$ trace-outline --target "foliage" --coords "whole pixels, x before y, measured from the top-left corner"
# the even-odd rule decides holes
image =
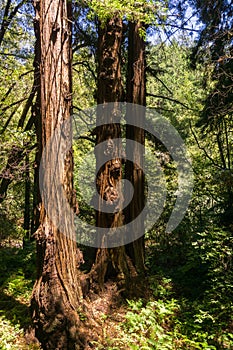
[[[5,247],[0,249],[0,323],[0,350],[6,350],[11,349],[16,350],[20,349],[25,350],[39,350],[38,344],[31,342],[27,343],[24,337],[25,336],[25,332],[30,326],[29,302],[35,277],[35,254],[30,246],[26,249],[11,247]]]
[[[7,190],[8,194],[5,199],[6,192],[3,195],[4,199],[0,206],[1,213],[0,240],[10,237],[23,237],[24,233],[22,227],[23,219],[24,195],[25,165],[23,157],[19,157],[21,160],[14,159],[7,169],[7,165],[11,155],[14,150],[21,150],[25,154],[32,153],[30,149],[35,141],[33,130],[24,130],[30,117],[29,114],[25,115],[24,125],[19,126],[21,118],[24,114],[28,98],[32,89],[33,73],[32,56],[33,52],[32,19],[32,9],[31,4],[23,1],[14,0],[12,1],[3,1],[0,6],[1,35],[4,35],[1,42],[0,51],[1,58],[0,63],[0,95],[0,108],[1,120],[0,133],[1,137],[0,158],[0,184],[5,180],[9,180],[10,184]],[[8,18],[6,12],[7,4],[10,4]],[[6,21],[7,29],[4,34],[4,21]],[[32,156],[30,156],[30,167],[32,167]],[[18,12],[14,10],[18,8]],[[4,12],[6,17],[3,17]]]
[[[136,2],[132,0],[128,1],[120,1],[116,0],[112,1],[106,0],[102,1],[98,0],[92,1],[87,3],[90,7],[92,11],[91,14],[93,16],[97,15],[101,22],[105,22],[107,18],[111,18],[113,14],[129,21],[138,21],[142,22],[146,24],[154,24],[158,22],[158,16],[163,17],[166,15],[167,5],[167,1],[157,1],[151,0],[147,1],[143,0],[136,1]]]
[[[153,297],[149,300],[128,300],[128,311],[125,316],[125,320],[120,327],[120,337],[112,340],[111,345],[108,349],[114,349],[118,347],[120,349],[198,349],[230,349],[233,345],[233,340],[231,326],[228,322],[232,313],[232,305],[229,310],[227,305],[225,311],[230,313],[223,315],[225,313],[220,305],[226,305],[226,301],[228,297],[224,294],[224,302],[222,299],[217,308],[217,288],[213,287],[211,292],[197,297],[194,299],[184,295],[184,291],[177,286],[172,279],[158,274],[150,277],[150,286],[153,292]],[[189,277],[189,282],[193,289],[195,283]],[[179,271],[183,278],[188,278],[187,276]],[[230,296],[228,302],[232,300],[232,296]]]
[[[233,70],[232,59],[232,32],[233,28],[232,13],[232,4],[228,1],[206,1],[202,2],[198,1],[191,1],[198,11],[200,19],[203,23],[203,27],[200,32],[199,39],[192,53],[192,61],[194,68],[197,62],[201,62],[206,68],[206,75],[202,82],[204,87],[208,89],[208,94],[204,101],[204,105],[197,125],[200,129],[203,136],[209,135],[211,145],[211,149],[215,150],[215,154],[206,150],[208,146],[202,145],[205,155],[212,163],[216,175],[213,179],[218,192],[219,198],[214,201],[214,205],[220,214],[220,224],[228,227],[231,226],[233,210],[232,195],[233,191],[232,178],[232,171],[231,167],[232,161],[232,77]],[[217,181],[220,186],[216,186]]]

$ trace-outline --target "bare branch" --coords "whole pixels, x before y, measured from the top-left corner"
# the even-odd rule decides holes
[[[89,63],[90,62],[83,60],[85,61],[78,61],[73,64],[73,68],[74,67],[77,65],[82,65],[87,68],[88,68],[88,69],[91,73],[95,80],[96,82],[97,78],[94,71],[91,67]],[[75,68],[74,70],[78,72]]]
[[[156,95],[151,93],[147,93],[147,96],[157,98],[159,98],[171,101],[172,102],[179,104],[185,108],[189,110],[196,111],[198,111],[186,105],[180,101],[173,98],[161,95]]]
[[[173,93],[166,85],[157,75],[156,72],[157,74],[156,70],[150,67],[146,67],[148,68],[146,70],[156,79],[160,82],[171,95],[173,95]]]
[[[3,103],[9,95],[17,83],[17,82],[14,82],[8,89],[4,96],[1,98],[0,103],[0,108],[2,107]],[[32,69],[28,71],[23,73],[24,74],[19,75],[19,78],[18,76],[17,80],[18,81],[25,76],[31,73],[32,71],[33,73],[33,69]]]
[[[23,5],[25,2],[25,0],[22,1],[13,9],[11,13],[9,13],[11,4],[11,0],[8,0],[5,9],[3,19],[1,24],[0,33],[0,47],[2,43],[6,32],[11,22],[16,15],[18,11]]]
[[[19,104],[12,112],[6,122],[2,129],[1,128],[0,134],[3,134],[8,126],[11,120],[17,111],[19,107]]]
[[[35,94],[37,90],[36,86],[35,85],[35,81],[34,81],[30,94],[24,107],[22,114],[18,123],[18,127],[23,127],[27,114],[29,110],[32,105]]]
[[[5,106],[7,107],[2,108],[2,112],[4,112],[10,108],[25,101],[26,99],[27,101],[27,98],[23,98],[19,100],[14,102],[9,105]]]
[[[91,142],[95,144],[96,143],[95,139],[91,138],[87,136],[80,136],[79,139],[83,139]]]
[[[214,165],[218,168],[220,169],[224,169],[223,167],[214,161],[212,157],[210,157],[206,150],[203,146],[201,146],[195,133],[193,129],[190,121],[189,120],[190,129],[195,140],[199,149],[203,151],[206,156],[212,163]]]

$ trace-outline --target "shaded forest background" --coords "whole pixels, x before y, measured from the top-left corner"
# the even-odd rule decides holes
[[[233,131],[232,126],[233,72],[232,49],[232,1],[191,1],[132,2],[106,1],[103,6],[99,1],[77,1],[72,3],[72,54],[72,85],[73,113],[79,113],[80,123],[91,124],[84,110],[102,102],[106,97],[99,87],[100,58],[100,21],[104,25],[110,21],[113,14],[122,19],[122,40],[120,50],[122,101],[127,99],[127,77],[130,45],[129,41],[130,23],[142,23],[139,38],[145,43],[145,103],[146,107],[153,109],[169,120],[185,141],[192,163],[194,174],[194,187],[191,202],[183,220],[172,233],[166,233],[166,225],[173,209],[177,193],[177,176],[175,163],[163,145],[147,136],[145,143],[159,163],[165,176],[167,191],[166,203],[162,215],[151,230],[145,233],[145,272],[132,282],[132,290],[120,288],[110,273],[103,277],[103,289],[87,278],[83,286],[84,307],[80,307],[77,312],[86,342],[87,349],[233,349],[233,292],[232,252],[233,244],[233,192],[232,153]],[[0,4],[0,132],[1,136],[0,165],[0,349],[39,349],[40,345],[34,335],[30,314],[30,300],[36,276],[36,252],[35,233],[39,227],[40,199],[38,188],[38,170],[41,152],[40,145],[41,132],[40,115],[38,111],[38,92],[39,80],[36,51],[38,29],[35,14],[36,3],[14,0],[5,0]],[[87,153],[93,149],[96,141],[95,135],[89,132],[74,143],[74,185],[77,197],[79,216],[92,224],[95,220],[95,214],[82,196],[78,182],[80,178],[79,166]],[[95,261],[94,252],[86,247],[79,247],[82,254],[79,263],[79,272],[83,277],[90,272]],[[156,181],[156,176],[146,181]]]

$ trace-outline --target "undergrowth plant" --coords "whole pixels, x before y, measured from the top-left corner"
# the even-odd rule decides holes
[[[31,246],[26,249],[11,247],[0,248],[0,350],[38,350],[40,349],[38,345],[25,339],[25,333],[30,327],[30,319],[29,306],[32,289],[35,276],[35,255]]]
[[[171,279],[158,275],[150,276],[150,287],[153,292],[152,297],[148,300],[141,299],[137,300],[128,300],[127,312],[125,316],[125,321],[119,326],[120,336],[115,339],[111,339],[108,350],[124,349],[141,350],[148,350],[152,349],[157,350],[165,350],[188,349],[192,350],[199,349],[214,350],[233,349],[233,336],[231,331],[227,330],[226,323],[221,322],[218,324],[220,315],[213,313],[210,299],[208,304],[209,293],[205,294],[199,298],[193,300],[178,294],[176,288]],[[225,320],[230,320],[229,315]]]

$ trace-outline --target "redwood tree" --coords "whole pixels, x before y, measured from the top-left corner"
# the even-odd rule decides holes
[[[98,209],[96,213],[96,221],[97,227],[104,228],[108,228],[112,230],[123,225],[123,213],[122,208],[123,204],[123,200],[121,184],[122,174],[122,152],[120,140],[118,140],[121,136],[119,102],[122,102],[123,91],[121,75],[121,48],[123,33],[123,25],[122,20],[115,15],[104,23],[99,23],[98,36],[98,73],[97,102],[100,106],[97,111],[97,125],[99,125],[96,130],[96,144],[105,143],[102,152],[96,152],[97,174],[96,185],[100,197]],[[102,241],[100,247],[97,251],[96,260],[91,272],[92,277],[98,280],[100,286],[103,287],[104,280],[108,277],[116,277],[122,281],[127,282],[129,275],[128,262],[123,244],[115,248],[101,248]],[[102,164],[105,154],[111,155],[111,160],[107,160]],[[112,213],[103,211],[107,206]],[[108,103],[112,103],[110,107]]]
[[[56,225],[54,218],[48,215],[44,201],[42,201],[40,212],[40,226],[36,233],[37,251],[37,277],[34,287],[31,305],[32,315],[37,337],[41,343],[43,348],[47,350],[56,349],[78,349],[82,348],[79,328],[80,324],[77,312],[81,296],[81,290],[77,275],[77,249],[72,222],[68,221],[69,229],[69,235],[65,235]],[[71,49],[71,2],[55,0],[42,0],[35,3],[36,17],[40,30],[40,67],[41,85],[40,94],[41,98],[42,150],[46,147],[59,126],[70,117],[71,109],[71,60],[72,56]],[[73,195],[72,172],[73,168],[72,151],[63,160],[59,151],[55,155],[51,147],[50,152],[45,152],[44,170],[47,174],[47,186],[52,188],[56,194],[59,188],[54,189],[53,184],[54,175],[57,170],[53,165],[53,160],[55,156],[57,164],[63,164],[63,189],[66,194],[67,201],[71,204]],[[55,203],[50,203],[49,196],[47,206],[52,207]],[[55,198],[53,194],[51,200]]]
[[[131,231],[131,235],[136,239],[127,246],[127,250],[139,274],[144,274],[144,221],[143,220],[132,221],[143,211],[145,199],[144,188],[144,182],[145,182],[143,170],[144,155],[140,146],[138,148],[138,144],[145,145],[145,134],[144,129],[131,125],[132,123],[143,126],[145,116],[142,109],[137,107],[137,105],[145,106],[146,102],[145,64],[145,42],[141,34],[143,29],[143,23],[137,22],[129,22],[128,47],[128,61],[126,98],[128,103],[133,104],[128,106],[126,118],[127,122],[126,131],[126,140],[134,140],[133,147],[131,142],[126,141],[126,150],[127,158],[125,170],[126,179],[130,181],[133,186],[134,190],[133,198],[125,210],[125,223],[132,223],[128,226]],[[127,191],[126,187],[126,196],[128,196]]]

